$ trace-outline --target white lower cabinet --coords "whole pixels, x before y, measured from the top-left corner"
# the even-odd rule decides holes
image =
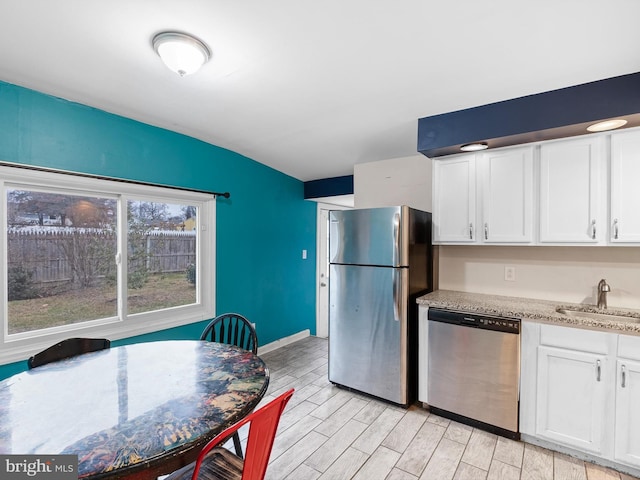
[[[527,327],[522,330],[521,433],[547,442],[640,470],[640,337],[527,322]]]
[[[537,405],[536,432],[538,436],[595,454],[602,454],[602,448],[605,405],[607,392],[602,376],[602,372],[607,361],[607,356],[552,347],[540,346],[538,352]]]
[[[640,468],[640,337],[620,336],[618,345],[618,357],[616,363],[616,400],[615,439],[614,456],[616,461]]]

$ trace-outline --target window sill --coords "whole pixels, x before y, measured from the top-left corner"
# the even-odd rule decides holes
[[[106,338],[112,341],[156,332],[167,329],[178,327],[211,319],[214,315],[213,309],[204,312],[202,308],[194,309],[200,312],[192,311],[171,315],[167,311],[157,312],[157,317],[152,320],[147,319],[143,322],[136,322],[135,316],[130,318],[126,323],[116,320],[112,322],[95,325],[87,325],[80,328],[80,324],[74,324],[49,335],[40,335],[36,337],[9,339],[5,340],[5,347],[0,354],[0,365],[12,363],[26,360],[31,356],[66,338],[75,337]]]

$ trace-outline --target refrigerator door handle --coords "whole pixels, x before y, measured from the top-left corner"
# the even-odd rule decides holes
[[[399,274],[396,270],[393,275],[393,302],[394,320],[398,322],[401,320],[400,312],[401,306],[400,304],[401,300],[401,293],[400,289],[401,283],[401,278],[399,278]]]
[[[405,317],[405,310],[404,292],[403,269],[399,269],[395,268],[393,275],[393,299],[394,321],[401,322]]]
[[[401,254],[401,243],[400,232],[400,214],[395,212],[393,220],[393,234],[394,242],[393,265],[397,266],[400,264]]]

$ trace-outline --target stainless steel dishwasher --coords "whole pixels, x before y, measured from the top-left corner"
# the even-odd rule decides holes
[[[428,381],[427,401],[432,412],[514,439],[518,439],[520,348],[520,319],[498,317],[456,311],[428,308]]]

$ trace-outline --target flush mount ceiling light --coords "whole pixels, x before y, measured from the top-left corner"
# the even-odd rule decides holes
[[[460,150],[467,152],[470,152],[484,150],[488,148],[488,144],[484,142],[480,143],[472,143],[464,145],[460,147]]]
[[[204,43],[195,37],[183,33],[175,32],[163,32],[156,35],[153,39],[152,43],[155,50],[167,67],[181,76],[189,75],[199,70],[202,65],[208,61],[211,55],[210,51]]]
[[[591,132],[600,132],[614,129],[619,128],[627,124],[627,120],[621,119],[611,119],[613,120],[608,120],[596,123],[589,126],[587,130]]]

